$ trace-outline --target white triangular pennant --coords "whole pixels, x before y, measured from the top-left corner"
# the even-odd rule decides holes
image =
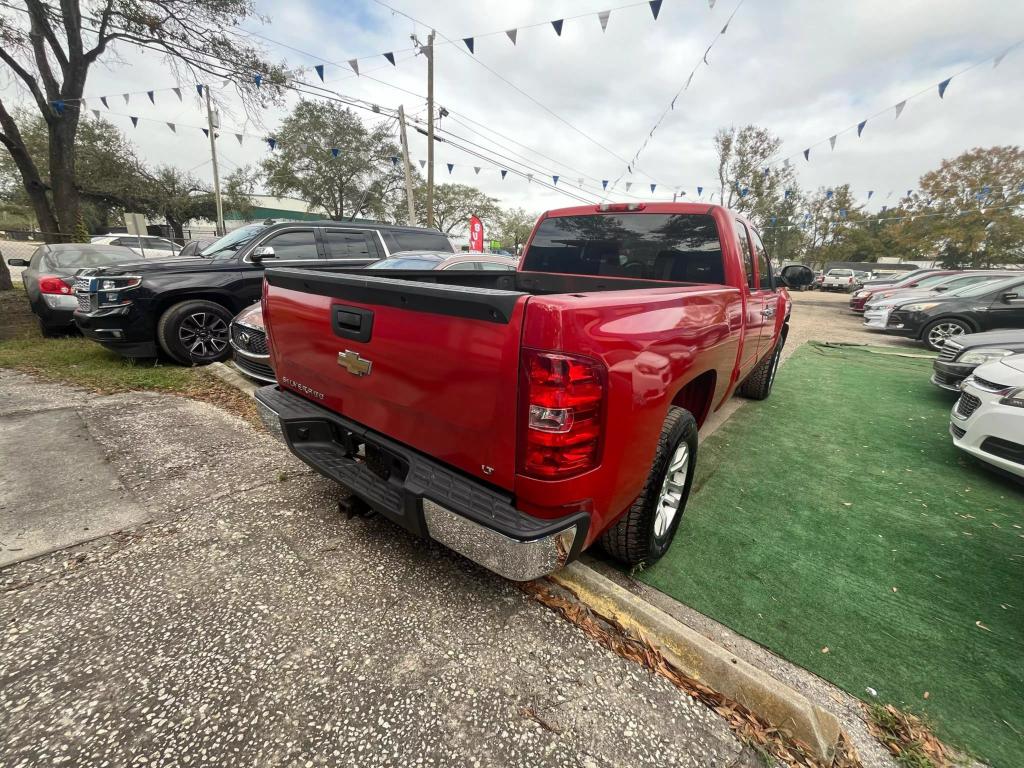
[[[906,105],[906,100],[905,100],[895,105],[894,109],[895,111],[895,115],[894,119],[898,119]]]
[[[122,94],[125,104],[128,104],[130,100],[130,95],[129,93],[125,93],[123,94]]]
[[[506,31],[506,34],[513,44],[514,46],[517,41],[517,29],[511,29]]]
[[[632,185],[632,182],[627,182],[626,181],[625,186],[627,193],[630,189]]]
[[[179,101],[182,101],[182,96],[181,89],[178,87],[173,87],[172,89],[173,91],[179,99]]]
[[[426,162],[427,161],[422,159],[418,161],[421,168],[425,168]]]
[[[610,15],[610,11],[603,11],[598,13],[598,17],[601,25],[602,31],[606,31],[607,26]]]
[[[171,131],[176,133],[176,127],[174,123],[172,122],[167,122],[166,124]]]
[[[240,146],[241,145],[243,144],[243,138],[244,138],[243,134],[235,134],[235,136]]]
[[[833,151],[835,146],[837,138],[837,135],[831,135],[833,136],[829,137],[830,147]]]
[[[359,73],[358,59],[352,59],[347,61],[348,63],[358,77]]]
[[[96,109],[92,109],[94,110],[91,110],[94,116],[98,121],[100,118],[100,111]]]
[[[475,166],[474,167],[474,173],[478,175],[481,169],[481,167]]]

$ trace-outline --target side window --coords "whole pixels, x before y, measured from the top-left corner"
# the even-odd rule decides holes
[[[488,271],[514,271],[516,267],[514,263],[507,264],[503,264],[491,262],[481,262],[479,267],[483,270]]]
[[[45,246],[39,246],[33,253],[29,261],[29,268],[34,269],[38,271],[41,268],[46,255],[47,250]]]
[[[759,280],[759,285],[761,289],[774,290],[774,282],[769,259],[766,250],[760,237],[756,230],[751,230],[751,234],[757,256],[757,260]]]
[[[323,229],[323,235],[327,250],[328,257],[336,259],[359,259],[376,258],[376,254],[370,252],[366,234],[360,231],[350,231],[330,229]]]
[[[736,219],[735,224],[738,236],[739,245],[742,257],[744,270],[746,274],[747,285],[750,290],[754,290],[755,286],[754,267],[750,246],[745,225],[740,221]]]
[[[308,230],[300,230],[286,231],[273,236],[262,243],[262,245],[272,247],[275,252],[276,260],[314,260],[319,258],[313,230]]]
[[[447,270],[453,270],[468,271],[479,270],[480,266],[479,262],[464,261],[462,262],[457,262],[443,269]]]

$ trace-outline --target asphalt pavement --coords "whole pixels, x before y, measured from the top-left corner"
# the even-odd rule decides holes
[[[510,584],[436,545],[418,540],[380,518],[346,520],[338,511],[339,487],[310,472],[268,436],[225,410],[185,398],[147,393],[99,396],[0,370],[0,607],[0,763],[6,766],[324,766],[759,766],[717,715],[644,669],[601,648],[587,636]]]

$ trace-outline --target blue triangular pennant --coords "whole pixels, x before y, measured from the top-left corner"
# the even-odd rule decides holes
[[[649,5],[653,15],[654,19],[657,20],[660,10],[662,4],[662,0],[650,0]]]
[[[703,191],[703,187],[702,186],[698,186],[697,189],[698,197],[702,196]]]
[[[107,97],[103,96],[99,98],[103,104],[105,108],[109,109],[109,105],[107,101]]]
[[[52,109],[59,115],[63,115],[65,108],[65,102],[62,100],[55,100],[51,102]]]
[[[467,47],[470,53],[474,53],[474,37],[463,38],[463,41]]]
[[[845,208],[841,208],[840,210],[839,208],[839,214],[841,218],[846,218],[847,216],[847,211]]]
[[[558,19],[560,20],[555,20],[551,22],[552,25],[558,36],[560,37],[562,33],[563,19]]]
[[[826,199],[830,199],[834,196],[834,192],[832,189],[828,189],[826,192]]]
[[[277,143],[276,139],[272,137],[268,137],[266,140],[270,149],[273,150],[275,149]]]
[[[331,149],[331,153],[334,158],[335,158],[339,157],[340,153],[340,149],[336,147],[332,147]]]
[[[940,98],[943,98],[946,90],[952,78],[948,78],[938,84],[938,93]]]
[[[870,200],[874,193],[874,191],[873,190],[869,190],[867,195],[867,199]]]
[[[130,120],[132,121],[133,127],[137,127],[138,122],[139,118],[135,116],[130,116]]]
[[[605,179],[603,179],[601,183],[604,190],[606,190],[609,182],[609,180]]]
[[[262,75],[258,74],[253,75],[253,80],[255,84],[258,88],[261,87],[262,81]]]
[[[857,129],[857,133],[858,137],[860,137],[867,122],[867,120],[863,120],[858,124]]]
[[[209,129],[207,128],[201,128],[201,129],[206,137],[209,137]]]
[[[200,98],[203,94],[203,85],[201,84],[196,84],[196,89]]]
[[[504,180],[506,176],[507,172],[507,170],[503,169],[501,169],[500,172],[502,180]]]
[[[793,193],[793,191],[791,190],[785,190],[784,195],[784,199],[788,199]]]
[[[319,78],[324,82],[324,65],[321,64],[313,66]]]
[[[656,183],[651,183],[650,186],[651,191],[653,194],[656,188]]]
[[[394,66],[396,66],[396,63],[394,53],[390,52],[387,52],[383,54],[386,59]]]
[[[399,160],[399,156],[391,156],[391,160],[393,164],[393,166],[397,167]]]
[[[554,186],[555,185],[557,185],[559,178],[559,176],[557,175],[553,175],[552,177]]]
[[[803,151],[803,154],[805,158],[805,160],[809,161],[810,148],[808,148]]]
[[[448,163],[446,164],[450,174],[453,172],[454,164],[452,163]]]
[[[147,95],[152,103],[155,104],[155,95],[153,90],[149,90],[151,91],[147,91]]]

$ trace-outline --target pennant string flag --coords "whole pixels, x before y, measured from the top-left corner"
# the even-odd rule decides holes
[[[650,0],[649,5],[652,13],[655,20],[657,20],[659,15],[662,4],[662,0]]]
[[[506,31],[506,34],[511,41],[514,46],[516,45],[517,33],[517,29],[511,29]]]
[[[463,38],[463,41],[470,52],[470,53],[474,53],[474,37]]]
[[[938,93],[940,98],[943,98],[946,90],[948,86],[951,81],[952,77],[951,77],[944,80],[938,84]]]
[[[833,134],[829,139],[830,146],[833,151],[834,151],[835,146],[837,137],[837,135]]]
[[[148,92],[147,90],[147,95],[152,103],[155,104],[155,95],[153,90],[149,90]]]
[[[101,102],[105,108],[109,109],[109,105],[107,101],[107,97],[103,96],[101,97],[100,98]]]
[[[600,22],[603,33],[606,31],[608,22],[610,15],[610,11],[603,11],[598,13],[599,22]]]
[[[359,68],[358,59],[349,59],[348,63],[358,77],[359,74]]]
[[[133,127],[137,127],[139,118],[135,116],[130,116],[130,119],[133,125]]]
[[[906,100],[904,100],[895,105],[894,109],[895,113],[894,120],[899,119],[902,112],[906,105]]]
[[[552,176],[553,182],[553,184],[557,186],[558,180],[559,180],[559,176],[558,175],[554,175]]]
[[[453,163],[447,163],[447,167],[450,175],[451,175],[453,171],[454,165]]]
[[[243,134],[235,134],[235,136],[240,146],[243,144]]]
[[[503,180],[504,180],[507,174],[507,170],[505,169],[501,169],[500,172],[502,181]]]
[[[201,84],[196,84],[196,86],[195,86],[199,96],[202,97],[203,95],[203,85]]]
[[[657,185],[655,184],[657,183],[651,183],[650,186],[651,193],[654,193],[655,190]]]
[[[863,130],[867,123],[867,120],[863,120],[858,124],[857,129],[857,134],[858,138],[862,135]]]
[[[556,33],[559,38],[561,36],[564,19],[550,21]]]
[[[261,87],[262,79],[262,75],[258,74],[257,74],[253,76],[253,80],[257,88]]]
[[[323,82],[324,80],[324,64],[319,64],[314,66],[314,69],[319,78]]]
[[[422,158],[419,162],[421,168],[425,168],[426,162],[426,160],[422,160]]]
[[[331,149],[331,153],[334,158],[338,158],[340,154],[340,149],[336,147],[332,147]]]
[[[172,122],[167,122],[166,124],[171,131],[175,133],[176,133],[176,128],[174,123]]]
[[[386,59],[393,65],[391,66],[396,66],[395,56],[393,52],[387,52],[383,54]]]
[[[182,96],[181,89],[178,87],[173,87],[172,89],[179,99],[179,101],[182,101]]]
[[[609,181],[608,179],[604,179],[600,182],[602,183],[602,189],[607,190],[608,185]]]

